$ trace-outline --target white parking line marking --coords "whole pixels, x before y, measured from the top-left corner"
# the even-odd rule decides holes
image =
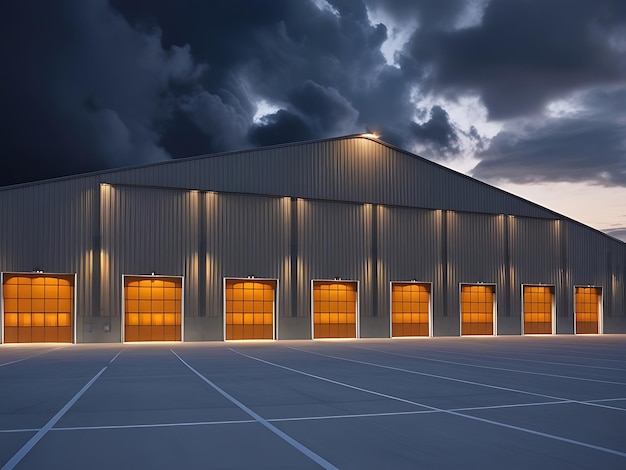
[[[8,433],[6,434],[15,433],[34,432],[36,432],[40,430],[40,428],[21,428],[19,429],[4,429],[0,430],[0,433]]]
[[[626,453],[615,450],[551,434],[541,432],[488,419],[465,414],[460,412],[442,409],[417,402],[370,390],[309,373],[265,360],[239,352],[229,348],[234,352],[240,355],[259,362],[323,381],[352,389],[406,403],[447,414],[489,424],[538,436],[583,447],[592,449],[626,458]],[[333,356],[325,356],[331,358]]]
[[[66,404],[12,457],[2,468],[2,470],[12,470],[28,453],[65,414],[76,402],[105,371],[108,368],[105,366],[84,386]]]
[[[170,423],[139,424],[121,425],[89,426],[81,426],[67,427],[53,428],[52,431],[74,431],[97,430],[133,429],[159,428],[176,427],[201,426],[219,425],[238,424],[246,424],[257,423],[257,421],[252,419],[246,420],[234,420],[214,421],[192,422]]]
[[[581,401],[555,396],[505,387],[498,386],[484,383],[433,374],[422,372],[365,361],[363,361],[325,354],[292,347],[287,348],[324,357],[376,367],[403,372],[416,375],[420,375],[439,379],[457,382],[484,387],[496,389],[518,393],[552,399],[559,401],[568,400],[575,403],[591,406],[610,409],[620,411],[626,411],[626,409],[605,405],[598,403]]]
[[[548,361],[543,361],[528,359],[516,358],[508,356],[503,356],[501,355],[497,356],[473,353],[468,352],[456,353],[445,351],[436,351],[438,354],[443,353],[443,354],[456,355],[471,356],[479,358],[491,359],[495,358],[502,359],[509,361],[526,362],[533,363],[554,365],[574,367],[585,368],[620,371],[626,371],[626,368],[620,368],[601,366],[597,366],[584,364],[560,362]]]
[[[117,358],[124,350],[125,349],[120,350],[109,362],[109,364],[113,363]]]
[[[49,432],[62,431],[108,430],[123,429],[133,429],[170,427],[201,426],[256,423],[256,420],[227,420],[223,421],[210,421],[167,423],[141,424],[115,425],[91,426],[53,427]],[[416,411],[383,412],[354,414],[310,416],[275,418],[267,418],[267,422],[305,421],[378,417],[412,415],[440,413],[436,410],[420,410]],[[545,406],[576,403],[568,400],[566,401],[534,402],[486,406],[445,409],[445,411],[480,411],[496,409],[518,408],[538,406]],[[0,430],[0,433],[11,433],[34,432],[40,430],[35,428],[33,429],[14,429]]]
[[[59,347],[44,351],[37,354],[24,358],[0,364],[0,368],[1,367],[21,362],[46,354],[59,349],[62,349],[62,347]]]
[[[599,399],[589,400],[585,400],[585,402],[594,403],[602,402],[615,401],[622,401],[626,400],[626,398],[622,398],[624,397],[620,398],[615,398]]]
[[[593,382],[626,386],[626,383],[610,381],[599,379],[594,379],[577,377],[545,373],[519,370],[500,367],[480,365],[468,363],[431,358],[385,351],[376,349],[356,346],[349,346],[355,349],[360,349],[365,350],[403,357],[419,359],[429,361],[471,367],[494,370],[517,373],[551,377],[556,378]]]
[[[282,431],[233,397],[225,391],[201,374],[181,358],[175,351],[171,350],[174,355],[188,368],[202,380],[223,396],[257,421],[269,430],[288,443],[322,467],[326,469],[331,469],[338,470],[335,466]]]
[[[612,362],[616,362],[620,364],[625,364],[626,361],[622,360],[605,358],[591,357],[590,354],[595,354],[594,350],[590,352],[586,355],[570,355],[556,354],[551,351],[564,351],[561,349],[554,349],[549,352],[539,353],[534,353],[523,351],[513,351],[509,354],[513,354],[525,356],[536,356],[544,358],[548,355],[552,358],[562,358],[566,359],[592,361]],[[465,350],[461,349],[457,349],[458,352],[445,352],[451,354],[465,354]]]

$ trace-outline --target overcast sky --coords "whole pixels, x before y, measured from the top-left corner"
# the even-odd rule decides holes
[[[223,0],[22,0],[3,2],[0,20],[0,105],[3,151],[0,185],[187,156],[372,131],[383,140],[530,199],[626,240],[626,0]]]

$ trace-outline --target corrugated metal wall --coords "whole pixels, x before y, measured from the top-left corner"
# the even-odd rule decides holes
[[[565,267],[569,282],[568,289],[573,292],[574,286],[589,285],[602,287],[604,313],[605,317],[626,317],[626,253],[623,244],[605,237],[598,237],[584,226],[569,222],[562,222],[567,240]],[[572,319],[573,302],[569,306],[569,315]]]
[[[121,312],[122,275],[149,275],[153,272],[159,275],[174,276],[184,276],[185,316],[197,316],[199,311],[198,298],[198,261],[199,231],[198,216],[199,192],[193,191],[160,190],[145,188],[107,185],[100,186],[101,198],[101,291],[100,311],[102,316],[119,316]]]
[[[459,282],[496,282],[499,316],[519,322],[522,283],[555,284],[560,332],[571,332],[574,285],[594,285],[603,287],[605,317],[626,318],[626,245],[570,220],[559,220],[549,211],[369,139],[353,138],[292,145],[201,159],[195,159],[9,188],[0,190],[0,270],[4,272],[42,270],[48,272],[77,273],[77,308],[79,316],[121,314],[121,274],[184,275],[186,316],[222,316],[222,278],[253,276],[279,279],[279,313],[283,316],[310,316],[311,279],[352,279],[360,281],[361,316],[389,316],[389,280],[414,280],[432,282],[435,321],[458,320]],[[179,189],[133,186],[140,184],[175,187]],[[234,193],[273,193],[282,197]],[[452,208],[478,211],[474,213],[448,210]],[[295,273],[297,299],[292,297]],[[230,192],[208,192],[195,190],[210,189]]]
[[[290,315],[290,202],[290,198],[276,198],[245,196],[240,195],[206,193],[207,217],[206,221],[207,243],[207,316],[221,316],[223,308],[223,277],[244,278],[249,277],[279,279],[279,314]]]
[[[433,282],[433,314],[442,315],[443,306],[442,227],[442,220],[443,212],[379,206],[378,230],[379,280],[378,288],[380,293],[378,311],[380,316],[389,316],[390,303],[389,292],[391,281],[408,281]]]
[[[448,291],[446,296],[450,302],[447,308],[447,315],[459,317],[459,287],[461,283],[496,283],[498,314],[502,314],[503,308],[506,304],[506,255],[505,230],[505,216],[463,213],[447,211],[447,245],[448,261],[447,265]]]
[[[121,184],[186,188],[210,191],[248,193],[316,199],[339,200],[352,202],[454,210],[553,218],[554,213],[537,205],[419,157],[370,139],[357,136],[302,143],[165,162],[136,168],[109,171],[83,177],[98,182]]]
[[[21,187],[0,193],[0,272],[30,272],[34,270],[42,270],[49,273],[77,273],[77,314],[83,316],[92,314],[92,299],[91,278],[94,237],[97,237],[97,213],[93,213],[92,209],[98,200],[97,190],[83,179],[74,179],[61,183],[45,183]]]
[[[300,199],[298,203],[298,300],[299,316],[310,316],[311,292],[311,280],[340,278],[344,280],[360,280],[360,308],[361,316],[372,316],[372,297],[371,226],[372,206],[368,204],[345,204],[311,201]]]
[[[521,318],[522,307],[521,302],[521,284],[539,284],[554,285],[557,303],[565,296],[562,273],[562,249],[560,225],[560,221],[522,218],[507,217],[510,253],[510,282],[509,287],[511,294],[508,307],[510,315]],[[557,305],[557,315],[561,310],[560,305]]]

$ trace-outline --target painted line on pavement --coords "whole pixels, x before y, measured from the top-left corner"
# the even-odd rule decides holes
[[[59,349],[62,349],[62,347],[57,347],[25,358],[24,358],[0,364],[0,368],[1,367],[21,362],[46,354]]]
[[[105,366],[85,385],[68,402],[17,452],[2,468],[2,470],[12,470],[29,452],[52,428],[76,402],[105,371],[108,368]]]
[[[470,356],[487,359],[494,359],[492,358],[502,359],[509,361],[526,362],[542,364],[585,368],[620,371],[626,371],[626,368],[621,368],[602,366],[597,366],[585,364],[548,361],[542,361],[538,360],[517,358],[504,355],[493,356],[493,355],[480,354],[467,352],[457,352],[459,353],[444,351],[436,351],[432,350],[428,352],[436,352],[439,354]]]
[[[123,349],[117,353],[109,362],[109,364],[113,363],[118,357],[119,356],[120,356],[125,349]]]
[[[53,427],[49,432],[62,431],[108,430],[122,429],[147,428],[198,426],[241,424],[257,423],[257,420],[224,420],[222,421],[210,421],[167,423],[139,424],[115,425],[89,426]],[[271,422],[304,421],[378,417],[411,415],[439,413],[439,411],[433,410],[419,410],[417,411],[405,411],[351,414],[333,415],[303,416],[299,417],[267,418],[266,421]],[[571,401],[551,401],[549,402],[541,402],[523,403],[499,405],[445,409],[445,411],[478,411],[498,409],[531,407],[534,406],[544,406],[575,403]],[[26,429],[14,429],[0,430],[0,433],[11,433],[34,432],[40,430],[36,428],[32,429],[24,428]]]
[[[447,410],[398,397],[367,389],[313,374],[255,357],[229,348],[234,352],[240,355],[259,362],[313,378],[330,383],[371,394],[384,397],[405,403],[409,403],[420,407],[459,417],[525,433],[554,440],[592,449],[626,458],[626,453],[612,449],[591,444],[584,442],[571,439],[530,429],[512,425],[455,411]]]
[[[212,388],[253,418],[269,430],[288,443],[322,467],[326,469],[330,469],[337,470],[337,468],[329,462],[276,427],[242,403],[229,394],[200,373],[180,357],[174,350],[170,351],[189,369]]]
[[[431,410],[368,413],[335,415],[327,415],[292,417],[276,418],[267,418],[267,422],[309,421],[324,420],[401,416],[439,413],[445,411],[482,411],[486,410],[520,408],[539,406],[548,406],[575,403],[579,402],[569,400],[562,401],[537,402],[471,407],[454,408],[441,411]],[[258,423],[255,419],[234,420],[164,423],[142,424],[114,425],[59,427],[53,427],[49,432],[64,431],[78,431],[103,430],[156,428],[171,427],[203,426]],[[23,428],[21,429],[8,429],[0,430],[0,434],[32,432],[37,432],[40,428]],[[612,398],[606,399],[587,400],[589,402],[620,401],[626,400],[626,398]]]
[[[626,383],[622,382],[617,382],[599,379],[594,379],[577,377],[553,374],[529,371],[525,371],[500,367],[480,365],[462,362],[445,360],[392,352],[375,349],[356,346],[348,346],[352,348],[371,351],[385,354],[418,359],[435,362],[442,363],[493,370],[517,373],[550,377],[555,378],[584,381],[616,385],[626,386]]]
[[[480,382],[476,382],[457,378],[428,373],[381,364],[325,354],[292,347],[287,348],[314,355],[350,362],[402,372],[406,373],[462,383],[517,393],[551,399],[558,401],[569,401],[580,404],[619,411],[626,411],[625,409],[602,404],[598,403],[588,402],[570,399],[563,397],[555,396],[506,387],[499,386]]]

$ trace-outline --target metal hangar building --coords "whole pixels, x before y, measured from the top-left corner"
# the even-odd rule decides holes
[[[183,341],[431,336],[626,333],[626,244],[550,210],[363,134],[183,159],[0,188],[1,343]]]

